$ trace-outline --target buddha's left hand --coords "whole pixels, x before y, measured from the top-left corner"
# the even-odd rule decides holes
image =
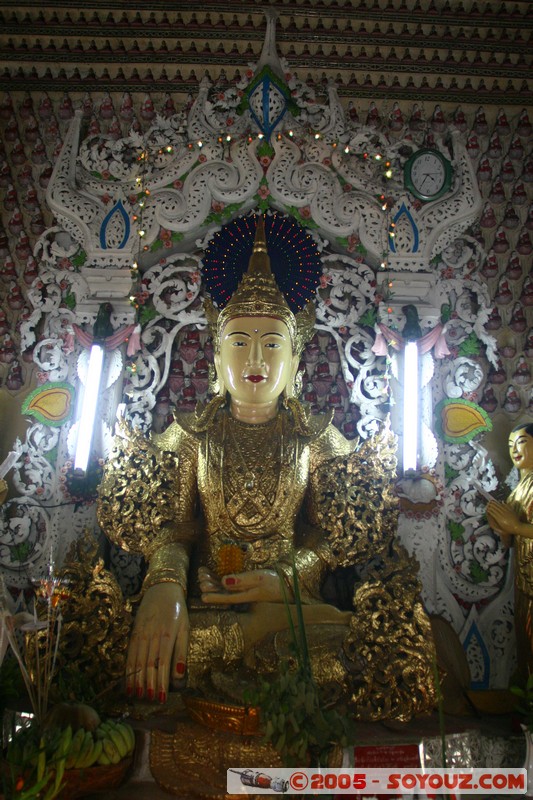
[[[261,601],[272,602],[283,602],[283,596],[280,578],[276,571],[267,569],[262,569],[227,575],[221,579],[215,578],[206,568],[199,568],[199,579],[202,601],[208,604],[226,604],[231,605],[241,603],[248,603]]]

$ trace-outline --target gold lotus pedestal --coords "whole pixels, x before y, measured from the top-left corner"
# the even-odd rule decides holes
[[[189,698],[184,699],[188,718],[178,720],[175,731],[171,733],[155,730],[151,733],[150,756],[150,768],[155,781],[165,790],[176,796],[209,800],[231,800],[243,795],[230,795],[226,793],[227,768],[260,768],[282,766],[280,755],[269,745],[261,742],[258,710],[219,703],[199,698]]]

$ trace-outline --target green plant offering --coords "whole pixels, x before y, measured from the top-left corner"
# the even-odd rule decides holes
[[[327,709],[322,706],[318,689],[312,677],[298,666],[291,669],[288,661],[280,665],[280,674],[270,682],[266,680],[261,680],[257,689],[250,693],[250,702],[260,707],[262,719],[265,725],[264,740],[270,743],[281,755],[285,766],[306,766],[310,760],[314,766],[326,765],[329,752],[337,744],[345,747],[350,743],[351,721],[334,709]]]
[[[248,703],[259,707],[264,728],[264,741],[270,743],[280,754],[285,766],[327,766],[328,755],[335,744],[344,747],[354,742],[354,726],[353,721],[335,709],[324,705],[312,673],[296,569],[293,557],[294,604],[296,609],[297,625],[294,624],[284,586],[281,580],[292,640],[291,647],[295,658],[281,663],[277,673],[271,680],[260,679],[257,688],[247,692]]]
[[[41,800],[52,800],[62,791],[66,758],[72,738],[72,727],[61,730],[57,728],[41,731],[35,721],[26,728],[13,732],[8,745],[6,755],[7,770],[5,771],[3,780],[5,796],[18,800],[28,800],[34,798]]]
[[[512,694],[518,698],[516,709],[523,717],[523,723],[529,731],[533,731],[533,673],[530,673],[524,686],[512,685],[509,688]]]

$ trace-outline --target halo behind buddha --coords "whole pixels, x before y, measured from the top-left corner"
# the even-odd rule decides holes
[[[294,353],[299,353],[312,336],[316,318],[314,306],[308,301],[303,308],[295,314],[291,310],[272,273],[265,232],[264,217],[260,215],[257,220],[253,249],[248,266],[236,290],[222,310],[216,309],[210,299],[205,300],[205,310],[215,347],[218,351],[221,333],[227,322],[235,317],[246,316],[271,316],[282,320],[286,324],[289,331]]]

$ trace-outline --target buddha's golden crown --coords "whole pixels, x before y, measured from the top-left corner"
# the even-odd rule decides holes
[[[294,354],[301,352],[313,334],[315,322],[315,309],[310,301],[296,315],[292,312],[272,273],[270,259],[268,253],[263,216],[258,216],[253,248],[247,271],[243,276],[236,290],[224,308],[219,311],[208,298],[205,303],[205,310],[210,330],[216,350],[218,351],[222,331],[227,322],[235,317],[250,316],[269,316],[283,320],[289,330]]]

